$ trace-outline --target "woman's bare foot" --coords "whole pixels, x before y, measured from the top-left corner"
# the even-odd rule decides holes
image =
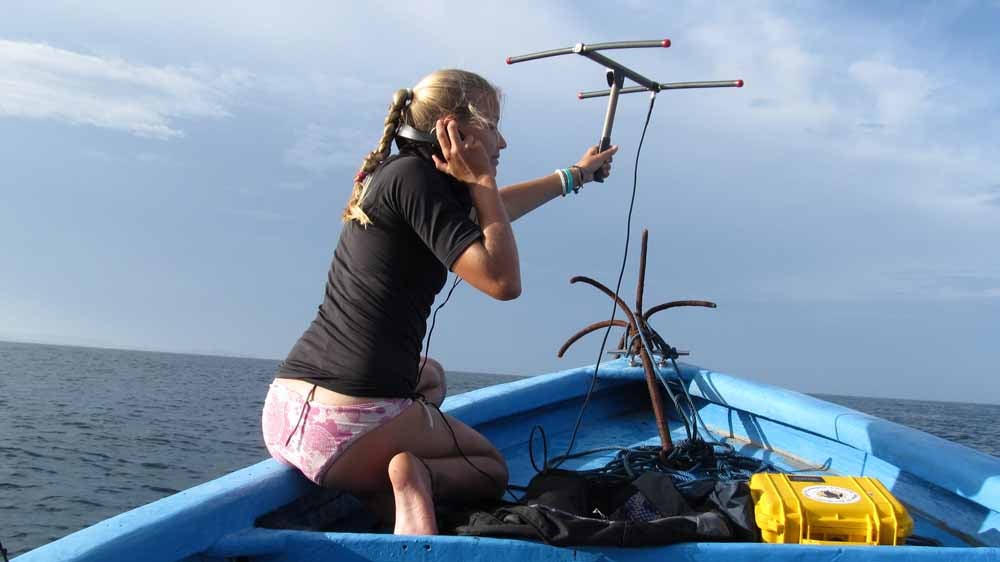
[[[431,476],[424,464],[412,453],[405,452],[394,455],[388,466],[388,474],[392,484],[396,512],[394,534],[401,535],[434,535],[438,533],[433,503],[431,485]]]

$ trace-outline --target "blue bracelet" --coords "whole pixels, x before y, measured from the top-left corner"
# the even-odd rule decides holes
[[[567,195],[571,192],[575,193],[576,191],[573,178],[571,171],[567,168],[568,169],[560,169],[561,173],[565,176],[567,185],[566,193]]]
[[[562,170],[556,170],[554,171],[561,183],[561,190],[562,192],[560,196],[565,197],[568,192],[567,188],[567,184],[565,176]]]

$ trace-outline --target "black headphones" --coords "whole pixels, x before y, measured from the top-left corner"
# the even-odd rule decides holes
[[[429,133],[419,130],[407,124],[401,124],[397,130],[396,135],[396,141],[397,147],[401,150],[408,149],[415,152],[428,161],[433,162],[432,155],[436,155],[441,160],[445,160],[444,156],[436,135],[436,130],[432,129]]]
[[[432,129],[430,133],[426,133],[406,124],[401,124],[397,130],[396,137],[419,143],[429,144],[435,147],[439,147],[439,145],[435,129]]]

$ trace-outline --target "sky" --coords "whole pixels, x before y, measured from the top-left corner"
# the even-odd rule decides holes
[[[577,100],[576,92],[604,87],[604,69],[577,55],[506,66],[505,57],[584,43],[671,38],[671,48],[608,52],[609,56],[660,82],[744,79],[745,88],[661,92],[639,157],[631,245],[622,294],[633,301],[640,231],[650,229],[645,303],[708,298],[719,308],[660,312],[653,326],[696,365],[806,392],[1000,403],[1000,95],[999,2],[504,2],[470,11],[466,2],[34,2],[6,0],[0,33],[0,339],[282,359],[314,317],[341,226],[340,216],[362,156],[375,147],[392,93],[438,68],[459,67],[481,73],[504,91],[500,185],[536,178],[573,163],[600,135],[607,99]],[[568,284],[573,275],[588,275],[613,286],[621,263],[636,153],[649,96],[631,93],[620,100],[612,141],[621,146],[611,178],[572,197],[557,199],[515,223],[524,291],[518,300],[500,303],[462,284],[438,317],[429,352],[451,370],[531,375],[595,362],[601,336],[590,335],[557,360],[556,349],[578,328],[610,316],[610,301],[590,287]]]

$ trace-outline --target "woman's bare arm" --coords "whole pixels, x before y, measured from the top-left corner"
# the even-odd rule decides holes
[[[489,159],[483,146],[473,137],[464,139],[460,136],[457,123],[453,120],[443,120],[438,123],[438,138],[444,158],[433,157],[437,169],[453,176],[467,184],[484,238],[469,245],[460,255],[452,266],[452,270],[471,285],[499,300],[512,300],[521,294],[521,283],[518,254],[515,240],[508,215],[496,185]]]
[[[562,183],[557,174],[553,173],[546,176],[501,188],[500,193],[510,221],[513,221],[553,199],[562,195]],[[605,176],[610,173],[610,164],[613,156],[618,150],[618,146],[612,146],[606,151],[599,153],[596,147],[589,148],[576,164],[580,169],[585,183],[593,180],[594,172],[603,167]]]

